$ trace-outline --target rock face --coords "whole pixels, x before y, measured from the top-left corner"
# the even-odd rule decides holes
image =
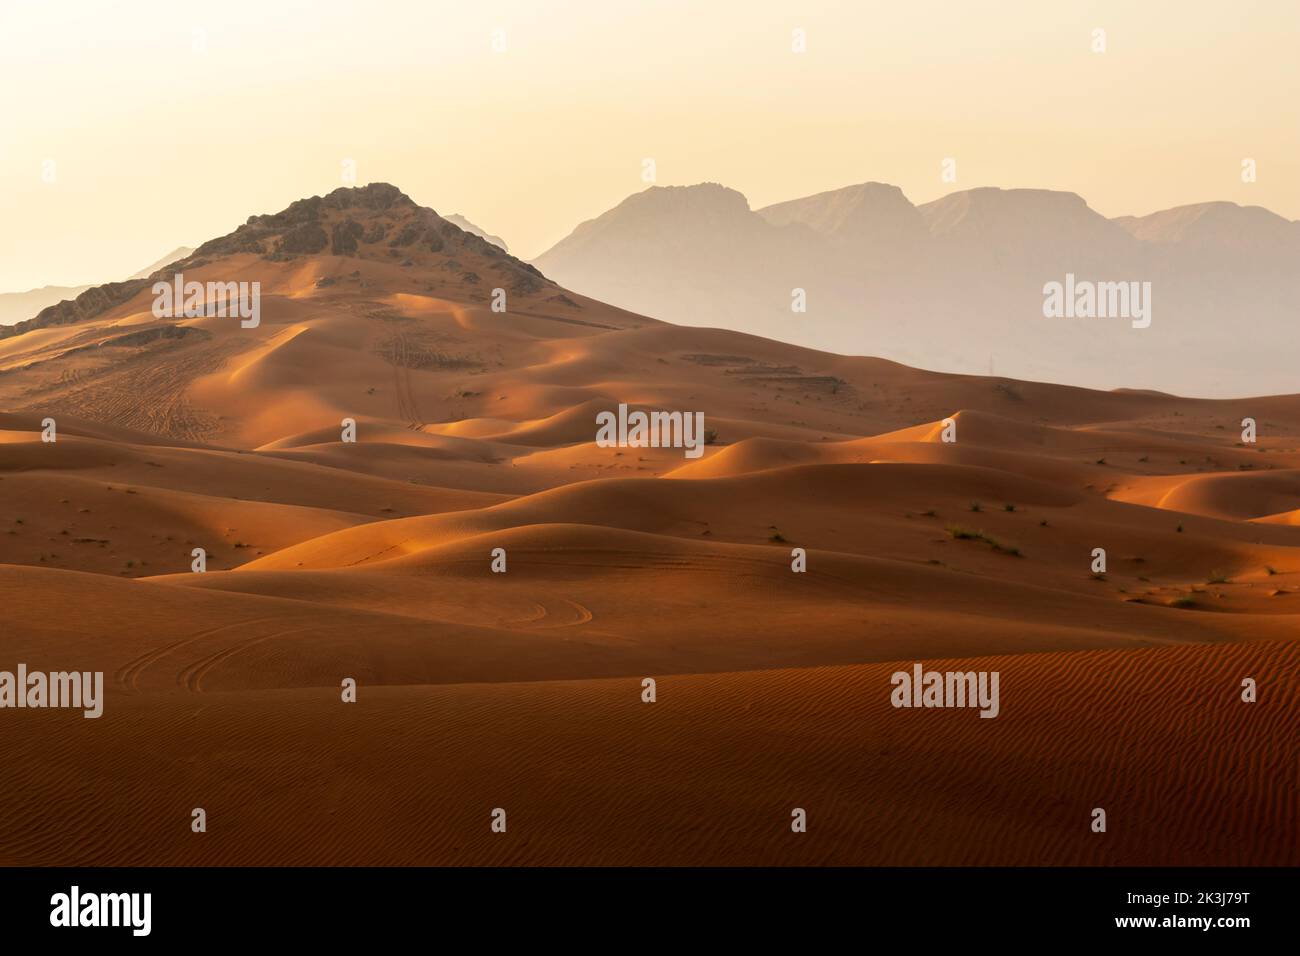
[[[358,250],[358,242],[366,233],[365,227],[349,217],[334,225],[332,232],[332,251],[334,255],[355,255]]]
[[[329,242],[329,237],[318,222],[305,222],[292,228],[282,236],[276,247],[276,252],[282,256],[290,254],[313,254],[323,251]]]
[[[183,259],[170,264],[175,273],[229,256],[252,254],[276,261],[323,254],[368,258],[408,258],[409,251],[418,249],[454,260],[456,255],[475,254],[493,260],[498,275],[491,280],[509,291],[535,291],[548,281],[536,267],[510,256],[501,247],[439,216],[434,210],[420,206],[392,184],[374,183],[361,187],[342,187],[327,194],[295,201],[278,213],[252,216],[231,234],[205,242]],[[0,328],[0,339],[35,329],[80,322],[125,302],[153,283],[149,277],[91,287],[77,296],[42,309],[33,319]]]

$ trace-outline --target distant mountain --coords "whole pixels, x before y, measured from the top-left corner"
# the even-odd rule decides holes
[[[802,223],[776,226],[751,209],[743,194],[713,182],[685,187],[652,187],[631,196],[596,219],[581,223],[572,234],[534,261],[545,274],[551,267],[566,275],[568,287],[646,315],[672,315],[674,321],[684,324],[733,328],[789,341],[789,317],[771,309],[771,303],[790,302],[790,289],[821,268],[827,242]]]
[[[0,326],[10,325],[32,318],[47,307],[66,300],[73,300],[91,288],[91,284],[77,287],[50,286],[19,293],[0,293]],[[188,247],[179,247],[156,262],[131,276],[132,280],[147,278],[160,269],[192,254],[194,250]]]
[[[150,277],[159,270],[178,261],[186,258],[193,254],[194,248],[183,246],[173,250],[165,256],[130,277],[132,279],[141,279]]]
[[[0,293],[0,326],[10,325],[32,317],[48,306],[67,299],[73,299],[91,287],[87,285],[75,287],[48,286],[24,292]]]
[[[684,261],[683,257],[703,253],[708,263],[715,264],[720,259],[731,261],[738,251],[753,251],[752,247],[765,243],[775,234],[762,217],[750,211],[747,200],[738,192],[715,183],[706,183],[687,187],[652,187],[631,196],[596,219],[582,223],[566,238],[538,259],[539,263],[548,259],[577,259],[603,251],[609,252],[609,242],[629,252],[645,253],[653,251],[665,262]],[[730,243],[741,243],[740,249],[719,247],[715,239],[724,234]],[[616,264],[614,257],[608,257],[607,265]]]
[[[505,241],[499,237],[489,233],[459,214],[452,214],[443,218],[452,223],[462,230],[478,236],[497,246],[502,250],[508,252],[508,247]]]
[[[568,288],[671,322],[731,328],[830,351],[873,355],[943,371],[1000,375],[1104,388],[1136,386],[1209,396],[1299,391],[1300,382],[1285,351],[1268,345],[1294,338],[1300,289],[1300,225],[1258,207],[1211,203],[1107,220],[1074,193],[1035,189],[976,188],[915,207],[895,186],[870,182],[752,210],[742,194],[717,184],[648,188],[580,227],[536,260],[541,269]],[[1151,283],[1152,324],[1136,329],[1128,318],[1045,318],[1044,286],[1076,281]],[[792,311],[796,288],[803,290],[807,312]]]
[[[919,213],[928,226],[935,252],[963,263],[986,265],[1016,261],[1024,265],[1064,258],[1075,262],[1078,266],[1101,264],[1116,256],[1132,256],[1138,252],[1138,244],[1127,231],[1089,208],[1083,198],[1074,193],[1034,189],[979,188],[952,194],[919,207]]]
[[[1173,208],[1142,217],[1122,217],[1113,221],[1150,248],[1153,255],[1162,261],[1176,261],[1187,269],[1230,281],[1234,289],[1238,283],[1247,283],[1254,292],[1267,292],[1262,286],[1280,282],[1285,288],[1300,268],[1300,222],[1290,221],[1259,206],[1241,206],[1228,202],[1212,202]]]
[[[801,224],[822,235],[868,250],[875,256],[892,260],[912,251],[929,238],[929,227],[920,212],[896,186],[871,182],[772,205],[758,210],[757,214],[773,226]]]
[[[1211,202],[1178,207],[1141,217],[1118,217],[1113,221],[1138,239],[1158,243],[1185,243],[1217,246],[1260,247],[1282,244],[1300,245],[1300,222],[1290,221],[1259,206],[1242,206],[1229,202]]]

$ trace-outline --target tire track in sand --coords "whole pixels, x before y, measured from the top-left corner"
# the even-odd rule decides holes
[[[312,626],[291,629],[251,638],[220,650],[189,665],[178,672],[176,679],[177,684],[194,693],[202,693],[202,679],[216,666],[254,646],[276,638],[313,630]]]
[[[144,670],[171,652],[201,639],[235,627],[253,626],[279,619],[274,617],[268,617],[224,624],[195,634],[159,648],[152,649],[130,660],[116,671],[115,678],[123,687],[133,690],[139,690],[139,677]]]

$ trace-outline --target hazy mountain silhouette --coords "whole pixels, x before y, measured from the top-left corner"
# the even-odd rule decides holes
[[[48,306],[64,300],[73,299],[92,286],[85,285],[76,287],[48,286],[23,292],[0,293],[0,326],[10,325],[32,317]]]
[[[1142,217],[1103,218],[1076,194],[1049,190],[976,188],[915,207],[894,185],[866,183],[752,210],[742,194],[716,184],[648,188],[580,227],[535,261],[550,277],[582,293],[670,321],[748,331],[815,348],[881,357],[945,371],[1004,375],[1104,388],[1131,386],[1205,395],[1236,395],[1296,391],[1292,362],[1269,344],[1292,336],[1300,287],[1300,225],[1260,208],[1220,202],[1181,207]],[[1064,281],[1067,273],[1092,282],[1151,282],[1152,325],[1136,330],[1126,318],[1044,318],[1044,284]],[[792,312],[792,289],[805,290],[807,313]]]
[[[459,214],[451,214],[444,218],[464,231],[474,234],[494,244],[504,251],[510,251],[504,239],[498,236],[491,234]]]
[[[0,326],[9,325],[32,318],[47,307],[66,300],[72,300],[93,287],[90,284],[76,287],[48,286],[20,293],[0,293]],[[193,249],[186,247],[179,247],[144,269],[132,275],[131,279],[146,278],[154,272],[191,254]]]
[[[175,249],[155,262],[129,277],[135,279],[148,278],[158,270],[190,256],[194,251],[192,247],[182,246]]]
[[[896,186],[872,182],[772,205],[758,210],[758,215],[776,227],[799,223],[824,236],[830,237],[871,255],[873,261],[863,264],[868,266],[883,261],[896,261],[913,252],[929,238],[929,228],[921,213]]]

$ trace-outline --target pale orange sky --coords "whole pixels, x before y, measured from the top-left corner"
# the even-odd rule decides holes
[[[460,212],[529,258],[642,187],[641,159],[656,159],[659,185],[718,181],[745,192],[753,207],[867,180],[897,183],[915,203],[981,184],[1075,190],[1103,215],[1141,214],[1185,203],[1225,198],[1300,219],[1300,4],[1290,0],[959,3],[775,2],[497,2],[225,0],[209,3],[6,0],[0,11],[0,291],[121,279],[173,248],[228,232],[248,217],[341,185],[341,161],[355,159],[358,182],[390,181],[441,213]],[[1258,182],[1244,185],[1239,172],[1246,156],[1258,163]],[[940,162],[957,159],[957,183],[941,182]],[[791,53],[793,29],[807,30],[807,53]],[[1106,29],[1107,53],[1091,53],[1092,30]],[[505,30],[505,52],[492,50],[492,30]],[[55,161],[54,182],[41,180],[46,159]]]

